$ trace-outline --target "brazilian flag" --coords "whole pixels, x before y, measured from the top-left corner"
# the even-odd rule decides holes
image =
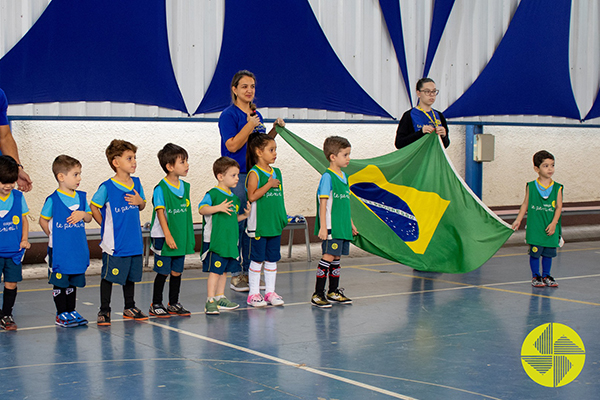
[[[443,149],[437,135],[428,135],[404,148],[376,158],[352,161],[344,171],[348,176],[351,194],[351,209],[353,221],[359,232],[353,242],[358,247],[371,253],[406,265],[418,270],[448,273],[465,273],[478,268],[491,258],[513,233],[511,227],[499,218],[476,197],[454,170]],[[285,128],[277,127],[278,134],[289,144],[319,173],[323,173],[329,166],[322,150],[305,141]]]

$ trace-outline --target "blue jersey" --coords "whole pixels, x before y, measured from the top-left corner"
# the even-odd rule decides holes
[[[7,113],[8,103],[6,96],[3,90],[1,88],[0,91],[0,126],[7,125],[8,125]]]
[[[12,258],[16,264],[20,264],[24,253],[24,249],[20,249],[20,245],[22,238],[23,231],[22,219],[28,212],[28,210],[22,193],[13,189],[6,199],[0,199],[1,206],[0,209],[0,257],[5,258]]]

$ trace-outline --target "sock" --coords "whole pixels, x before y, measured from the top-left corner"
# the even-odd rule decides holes
[[[2,309],[4,316],[11,316],[15,302],[17,294],[17,288],[13,289],[8,289],[4,286],[3,301],[3,307]]]
[[[277,268],[277,262],[265,262],[264,265],[265,285],[265,289],[266,287],[265,293],[275,292],[275,288]]]
[[[69,286],[69,288],[65,289],[66,299],[66,311],[69,312],[75,311],[76,305],[76,288],[73,286]]]
[[[316,281],[315,292],[318,293],[324,293],[325,287],[326,282],[330,267],[330,263],[321,258],[318,265],[316,277],[317,277]]]
[[[249,281],[249,296],[254,294],[258,294],[260,291],[259,286],[260,288],[260,274],[262,266],[262,263],[258,263],[251,260],[248,273]]]
[[[529,259],[531,271],[532,273],[532,277],[540,276],[539,275],[539,258],[535,258],[530,256],[530,261]]]
[[[111,310],[110,306],[112,291],[112,282],[102,278],[100,286],[100,301],[101,303],[100,307],[100,311],[105,312],[110,312]]]
[[[226,297],[224,294],[220,294],[220,295],[215,296],[212,298],[216,301],[218,301],[223,298],[227,298]]]
[[[172,275],[170,276],[169,285],[169,304],[174,306],[174,305],[178,304],[179,300],[179,296],[181,283],[181,275],[177,276]]]
[[[552,258],[546,257],[542,257],[542,272],[543,270],[542,276],[545,277],[550,275],[550,272],[552,264]]]
[[[331,263],[329,271],[329,292],[333,292],[338,289],[340,277],[341,268],[340,265],[340,261],[339,259],[337,260],[333,260]]]
[[[215,298],[213,297],[207,297],[207,302],[210,302],[215,300]]]
[[[66,292],[65,294],[66,289],[58,287],[59,286],[54,286],[53,289],[53,297],[57,312],[57,316],[67,311],[66,296]]]
[[[166,275],[161,274],[157,274],[154,281],[152,301],[153,304],[161,304],[163,300],[163,292],[165,284],[167,277]]]
[[[134,294],[135,289],[134,282],[127,280],[125,284],[123,287],[124,305],[125,305],[124,309],[128,309],[133,308],[135,307]]]

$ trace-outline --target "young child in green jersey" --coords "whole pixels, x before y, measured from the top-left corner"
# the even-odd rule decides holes
[[[330,161],[330,166],[322,176],[317,193],[317,218],[315,228],[315,232],[322,241],[323,256],[318,265],[315,291],[311,299],[311,304],[320,308],[332,307],[330,301],[348,305],[352,300],[345,296],[342,288],[339,288],[340,270],[340,259],[342,255],[348,255],[350,241],[358,232],[351,219],[350,204],[350,194],[347,176],[341,169],[348,166],[350,159],[351,145],[347,139],[337,136],[330,136],[325,141],[323,147],[326,158]],[[329,276],[329,290],[325,296],[325,285]]]
[[[239,236],[239,227],[238,222],[248,218],[249,209],[247,204],[243,214],[238,214],[241,205],[238,197],[230,190],[237,185],[239,178],[239,166],[238,162],[228,157],[221,157],[213,163],[213,172],[219,184],[207,192],[199,205],[199,212],[203,217],[203,242],[202,251],[203,271],[209,273],[207,284],[207,291],[208,295],[205,310],[205,314],[219,314],[221,310],[232,310],[238,308],[239,304],[230,301],[225,297],[224,292],[227,279],[227,272],[239,271],[240,255],[238,246]]]
[[[517,217],[512,226],[513,230],[518,230],[523,218],[527,212],[526,241],[530,246],[529,252],[530,258],[530,266],[532,273],[532,287],[559,287],[550,273],[553,258],[557,256],[557,249],[560,245],[561,237],[561,214],[563,202],[563,185],[551,180],[555,170],[555,157],[550,153],[542,149],[533,156],[534,170],[539,175],[535,181],[528,182],[526,186],[525,197]],[[542,276],[539,272],[540,256],[542,260]]]
[[[248,171],[246,184],[248,199],[251,204],[250,213],[247,224],[247,233],[250,239],[249,293],[247,304],[253,307],[264,307],[268,304],[275,306],[280,306],[284,304],[283,298],[275,292],[275,287],[277,268],[277,263],[280,259],[281,235],[283,228],[288,224],[285,207],[282,186],[282,177],[280,169],[270,167],[275,161],[277,156],[275,139],[263,133],[252,133],[249,138],[247,148],[247,166],[252,168]],[[260,274],[264,263],[265,287],[265,298],[260,293]]]
[[[190,185],[179,178],[187,176],[189,168],[187,151],[178,145],[167,143],[158,153],[159,162],[166,175],[153,190],[153,212],[151,228],[152,249],[154,253],[154,270],[157,274],[154,281],[153,296],[148,314],[161,318],[167,318],[171,315],[190,316],[190,312],[183,307],[179,301],[181,278],[184,268],[185,254],[194,254],[195,239],[190,199]],[[169,275],[169,302],[167,308],[163,304],[163,291],[166,280]]]

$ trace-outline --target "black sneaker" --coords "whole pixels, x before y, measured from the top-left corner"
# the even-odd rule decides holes
[[[167,310],[164,306],[163,304],[151,304],[150,308],[149,309],[149,314],[156,317],[161,318],[169,318],[170,316]]]
[[[8,316],[5,316],[0,319],[0,328],[1,328],[8,331],[13,331],[17,330],[17,326],[12,315]]]
[[[100,326],[109,326],[111,325],[111,321],[110,312],[103,311],[99,311],[98,313],[97,320],[97,325]]]
[[[132,319],[140,321],[143,320],[147,320],[148,316],[143,313],[139,308],[135,307],[131,308],[130,308],[123,311],[123,317],[127,319]]]
[[[312,296],[311,300],[311,304],[317,307],[322,308],[331,308],[332,306],[330,302],[326,298],[324,293],[314,293]]]
[[[172,315],[185,316],[191,316],[191,312],[186,309],[179,303],[178,303],[174,305],[168,304],[167,309],[168,313]]]

